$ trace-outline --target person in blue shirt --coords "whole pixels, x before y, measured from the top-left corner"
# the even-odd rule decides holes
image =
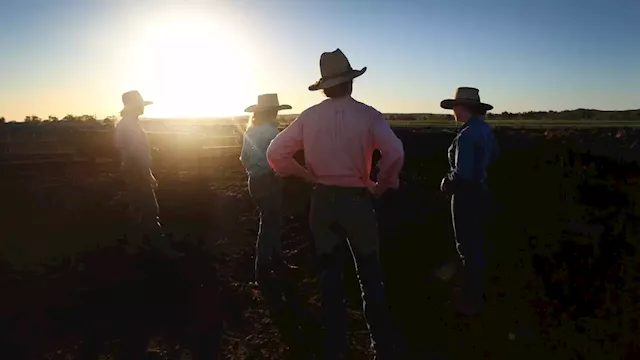
[[[453,110],[456,121],[463,124],[448,150],[450,170],[441,182],[441,191],[451,197],[451,215],[457,250],[463,265],[462,277],[463,283],[460,295],[455,301],[456,311],[462,315],[473,315],[481,312],[483,306],[486,264],[484,251],[486,214],[489,210],[489,199],[486,182],[488,166],[496,160],[498,153],[498,146],[491,127],[484,120],[487,111],[493,109],[492,105],[481,102],[478,89],[469,87],[459,87],[454,98],[441,101],[441,108]]]
[[[304,326],[309,317],[298,298],[293,285],[284,280],[289,268],[282,258],[281,234],[283,223],[283,179],[276,175],[266,158],[267,148],[279,132],[278,111],[292,108],[288,105],[280,105],[277,94],[264,94],[258,96],[258,103],[249,107],[244,111],[252,113],[243,136],[243,142],[240,159],[248,175],[248,190],[259,211],[259,228],[256,245],[255,272],[256,283],[282,336],[294,353],[293,358],[304,358],[307,351],[304,341],[306,328]]]
[[[121,152],[121,169],[122,175],[128,187],[130,214],[134,221],[141,226],[145,240],[149,240],[148,245],[143,243],[138,245],[143,248],[149,248],[171,258],[183,257],[183,254],[173,249],[168,239],[165,235],[159,217],[159,209],[155,193],[158,184],[151,169],[152,160],[151,151],[146,133],[140,124],[139,117],[144,114],[145,107],[153,103],[144,100],[138,91],[134,90],[122,94],[122,100],[124,107],[121,112],[122,119],[117,124],[114,137],[116,148]],[[136,251],[135,247],[130,249]]]

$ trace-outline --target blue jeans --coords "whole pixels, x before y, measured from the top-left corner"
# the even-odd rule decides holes
[[[125,168],[123,171],[123,176],[128,188],[129,195],[128,196],[130,212],[129,213],[132,221],[140,226],[144,235],[154,241],[164,240],[164,232],[159,217],[159,209],[155,192],[150,182],[148,175],[148,169],[139,169]]]
[[[478,308],[482,308],[486,279],[486,269],[487,265],[485,251],[487,211],[490,211],[488,192],[484,189],[463,189],[455,193],[451,199],[451,211],[453,227],[457,250],[463,266],[462,300]]]
[[[324,327],[324,359],[341,359],[346,354],[346,306],[344,301],[343,274],[343,257],[348,249],[354,261],[362,295],[364,315],[370,332],[371,344],[380,359],[397,359],[400,336],[388,306],[379,258],[379,243],[377,222],[372,197],[365,188],[348,188],[317,185],[312,194],[310,216],[310,225],[314,236],[316,252],[319,259],[321,271],[322,320]],[[340,226],[347,234],[347,241],[335,231],[334,226]]]
[[[282,179],[276,176],[273,172],[269,173],[249,176],[248,183],[249,192],[259,211],[260,222],[258,236],[256,244],[256,271],[264,263],[274,256],[282,254],[281,235],[283,221],[282,216]]]
[[[255,277],[262,296],[266,302],[272,318],[277,325],[284,340],[291,346],[303,347],[305,340],[304,326],[311,317],[302,305],[294,285],[286,279],[289,270],[282,258],[281,234],[283,221],[282,216],[282,179],[271,173],[250,176],[248,182],[249,191],[259,211],[260,217],[259,233],[256,244]]]

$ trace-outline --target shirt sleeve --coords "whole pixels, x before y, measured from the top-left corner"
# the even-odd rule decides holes
[[[247,168],[249,163],[250,163],[250,153],[251,153],[250,149],[252,145],[246,134],[246,130],[243,136],[243,140],[240,158],[239,158],[244,167]]]
[[[285,176],[296,176],[308,179],[312,176],[307,170],[295,161],[293,157],[296,152],[303,149],[303,113],[286,128],[275,136],[268,147],[266,155],[270,165],[276,173]]]
[[[404,160],[404,151],[402,142],[395,134],[381,113],[378,118],[374,120],[371,130],[374,148],[380,150],[381,154],[381,158],[379,164],[378,185],[384,188],[399,188],[399,174],[402,168]]]
[[[463,180],[471,180],[473,177],[474,162],[475,154],[475,144],[472,132],[465,130],[460,133],[460,134],[457,140],[457,144],[455,154],[455,165],[453,170],[450,174],[449,177],[452,182]]]

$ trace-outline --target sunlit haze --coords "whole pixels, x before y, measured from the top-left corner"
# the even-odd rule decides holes
[[[218,117],[243,114],[244,107],[255,103],[258,93],[277,92],[281,102],[294,106],[288,113],[298,113],[324,98],[320,92],[308,92],[307,87],[319,78],[318,58],[322,52],[342,48],[355,68],[369,67],[365,75],[357,79],[353,96],[386,112],[441,112],[439,101],[452,95],[457,86],[478,86],[483,99],[495,105],[495,111],[558,110],[584,108],[613,110],[640,108],[640,47],[636,46],[640,35],[640,2],[634,0],[590,1],[449,1],[445,2],[393,1],[293,1],[120,1],[26,0],[0,3],[0,116],[21,121],[26,115],[57,116],[89,114],[101,117],[119,114],[121,93],[135,88],[155,104],[147,108],[146,117]]]

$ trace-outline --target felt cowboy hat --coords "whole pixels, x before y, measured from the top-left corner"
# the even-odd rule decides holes
[[[329,88],[351,80],[362,75],[366,72],[367,67],[357,70],[353,69],[344,53],[339,48],[332,52],[325,52],[321,54],[320,61],[320,66],[321,78],[315,83],[307,88],[312,91]]]
[[[266,110],[287,110],[293,108],[289,105],[280,105],[277,94],[261,94],[263,95],[258,95],[258,99],[257,104],[249,106],[245,110],[245,112],[256,112]]]
[[[456,91],[454,99],[448,99],[441,101],[440,106],[444,109],[453,109],[454,106],[459,104],[464,105],[472,106],[487,111],[492,110],[494,106],[481,102],[478,89],[471,87],[459,87]]]
[[[140,105],[145,106],[153,104],[153,102],[149,101],[145,101],[139,92],[140,91],[129,91],[122,94],[122,101],[125,107],[132,106],[138,106]]]

